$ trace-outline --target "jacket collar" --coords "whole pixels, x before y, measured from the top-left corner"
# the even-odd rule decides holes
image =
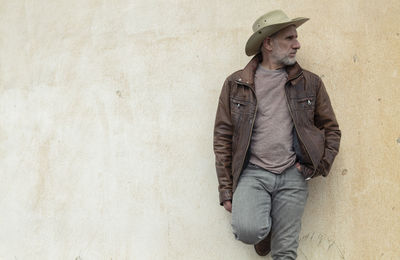
[[[259,53],[250,60],[250,61],[241,72],[241,77],[239,80],[242,84],[251,85],[249,86],[254,86],[254,77],[256,70],[258,66],[262,61],[262,57],[261,53]],[[303,72],[303,70],[297,62],[293,65],[287,66],[285,68],[288,75],[288,77],[287,82],[291,82],[293,84],[295,83],[294,79],[297,79]]]

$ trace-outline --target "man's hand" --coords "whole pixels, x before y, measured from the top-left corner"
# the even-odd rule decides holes
[[[295,165],[295,167],[300,171],[298,172],[302,172],[302,167],[300,163],[298,161]]]
[[[230,201],[225,201],[224,200],[223,205],[226,211],[227,210],[229,212],[233,211],[232,210],[232,202]]]

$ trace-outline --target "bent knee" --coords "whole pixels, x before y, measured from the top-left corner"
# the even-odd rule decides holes
[[[254,223],[246,225],[234,223],[232,223],[233,232],[235,236],[236,239],[242,241],[243,243],[250,244],[256,244],[266,237],[270,231],[270,225],[255,225]]]

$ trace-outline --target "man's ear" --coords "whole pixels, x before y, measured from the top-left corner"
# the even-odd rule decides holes
[[[267,37],[263,40],[262,47],[265,49],[269,51],[272,51],[272,39],[273,38]]]

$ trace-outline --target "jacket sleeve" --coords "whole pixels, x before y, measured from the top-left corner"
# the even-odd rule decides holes
[[[324,131],[325,135],[325,145],[324,154],[322,159],[316,170],[315,176],[321,175],[326,176],[328,175],[334,160],[339,150],[341,136],[341,132],[337,121],[328,95],[324,85],[321,79],[319,79],[319,84],[316,101],[316,106],[315,110],[314,119],[315,124],[319,129]]]
[[[220,205],[222,205],[224,201],[232,200],[232,172],[231,168],[232,160],[232,144],[233,128],[230,111],[230,84],[227,78],[223,86],[219,99],[214,128],[214,140],[213,144],[214,150],[216,171],[219,184],[218,188],[219,194]]]

